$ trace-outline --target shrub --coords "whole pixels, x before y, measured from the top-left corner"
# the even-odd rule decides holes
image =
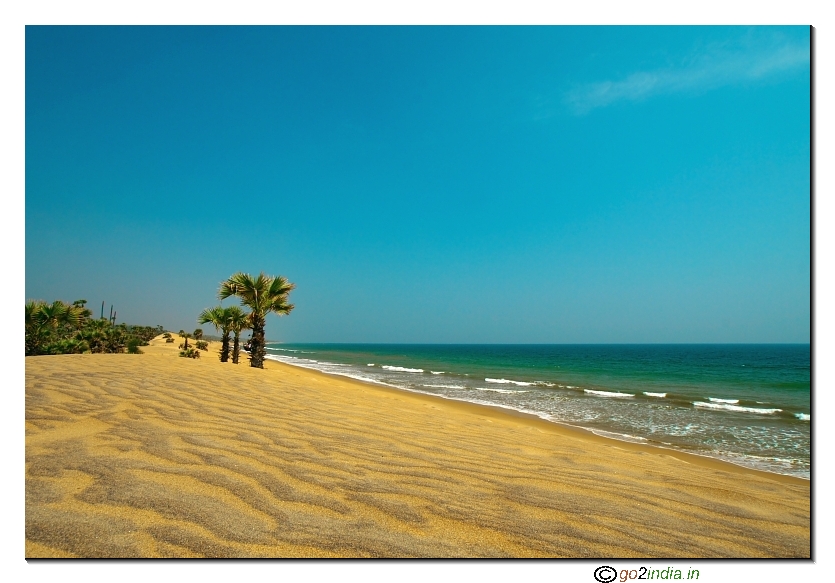
[[[191,358],[195,359],[200,357],[199,351],[191,347],[188,348],[188,349],[180,351],[179,356],[182,357]]]
[[[196,349],[206,351],[208,351],[208,342],[206,341],[199,340],[197,341],[196,342]]]
[[[174,339],[173,338],[169,336],[170,337],[166,338],[166,343],[173,343],[174,341]]]
[[[139,348],[140,345],[143,345],[143,341],[140,338],[132,337],[127,340],[127,352],[130,354],[140,354],[143,352]]]

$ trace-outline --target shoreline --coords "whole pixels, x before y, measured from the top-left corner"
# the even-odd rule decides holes
[[[765,478],[793,484],[810,484],[810,479],[796,476],[752,468],[711,456],[698,454],[658,445],[640,443],[599,435],[590,429],[544,418],[536,414],[498,405],[479,403],[390,385],[370,380],[365,381],[337,373],[329,373],[268,358],[264,361],[278,366],[304,370],[315,375],[320,375],[326,378],[338,378],[346,382],[375,387],[381,389],[422,396],[433,400],[438,399],[467,406],[492,410],[494,414],[507,415],[553,426],[562,431],[575,433],[591,441],[597,441],[607,445],[678,458],[687,463],[701,464],[707,467],[757,475]]]
[[[269,360],[263,370],[218,362],[216,341],[196,360],[178,357],[177,345],[152,341],[143,354],[37,356],[26,358],[26,557],[217,557],[461,557],[810,558],[810,482],[797,478],[762,472],[711,459],[612,439],[522,413],[378,385]]]

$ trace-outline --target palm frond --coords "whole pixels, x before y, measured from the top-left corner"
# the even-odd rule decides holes
[[[220,306],[216,306],[216,307],[204,309],[198,317],[198,324],[211,324],[218,330],[224,327],[226,322],[226,318],[225,309]]]

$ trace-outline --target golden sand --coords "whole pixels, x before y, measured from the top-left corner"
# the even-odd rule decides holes
[[[140,354],[26,357],[26,557],[810,557],[810,482],[758,472],[694,456],[603,439],[582,431],[499,410],[365,384],[268,361],[264,370],[217,361],[217,344],[199,360],[178,358],[176,346],[157,339]]]

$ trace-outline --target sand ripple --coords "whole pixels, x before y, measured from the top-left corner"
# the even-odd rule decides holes
[[[678,458],[568,432],[544,422],[515,417],[479,407],[374,387],[272,363],[263,372],[206,358],[196,361],[173,357],[169,347],[153,346],[143,355],[71,355],[26,358],[26,556],[127,557],[415,557],[510,556],[809,557],[809,483],[772,479],[756,473],[682,461]]]

